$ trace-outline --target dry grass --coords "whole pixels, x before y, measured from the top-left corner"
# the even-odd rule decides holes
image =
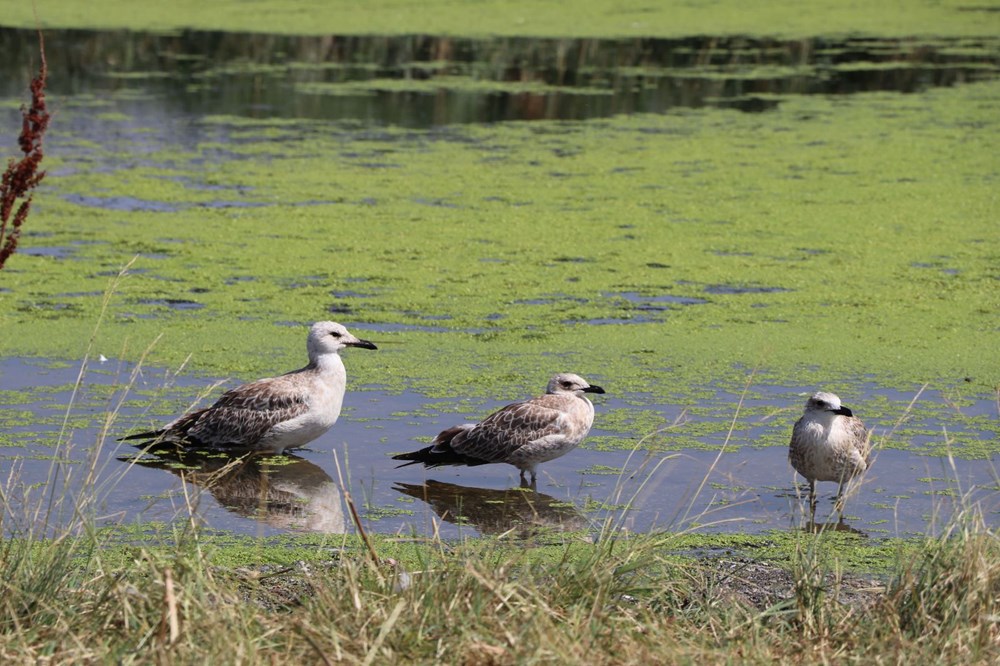
[[[491,539],[452,546],[428,541],[417,560],[409,562],[408,585],[401,584],[399,567],[374,563],[360,547],[331,562],[283,570],[218,568],[209,563],[196,532],[180,536],[172,546],[136,550],[123,562],[91,532],[44,541],[7,540],[0,548],[0,663],[152,662],[157,663],[515,663],[538,662],[612,664],[694,661],[802,662],[863,660],[867,663],[996,663],[1000,650],[1000,539],[976,517],[958,520],[946,536],[927,540],[916,553],[902,557],[891,581],[854,602],[843,602],[844,577],[818,565],[824,535],[803,534],[802,551],[790,572],[762,565],[727,572],[716,562],[676,564],[669,534],[565,546],[557,558],[543,558]],[[742,585],[775,589],[763,600],[739,593]]]

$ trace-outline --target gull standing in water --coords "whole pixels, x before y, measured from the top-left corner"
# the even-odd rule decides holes
[[[432,446],[414,452],[392,456],[396,460],[410,461],[399,467],[422,462],[425,467],[452,465],[474,466],[493,463],[507,463],[519,468],[521,485],[527,485],[525,474],[530,473],[532,487],[536,482],[536,465],[560,457],[576,447],[590,431],[594,417],[594,406],[583,394],[588,393],[606,393],[601,387],[592,385],[576,374],[563,373],[556,375],[549,381],[545,395],[507,405],[476,424],[463,424],[444,430],[433,439]]]
[[[852,478],[865,472],[870,465],[870,433],[859,418],[855,417],[850,409],[842,405],[839,396],[826,392],[816,392],[806,403],[803,416],[794,424],[789,450],[789,460],[793,468],[809,481],[811,521],[815,522],[816,499],[815,481],[837,481],[839,486],[836,502],[841,522],[843,521],[844,501],[843,495],[845,484]]]
[[[346,371],[338,352],[346,347],[378,349],[373,343],[359,339],[338,323],[323,321],[311,325],[307,340],[309,363],[303,368],[277,377],[261,379],[227,391],[212,406],[185,414],[161,429],[127,436],[121,440],[151,440],[195,448],[211,448],[240,451],[263,451],[277,453],[303,446],[326,432],[337,420],[341,410],[346,384]]]

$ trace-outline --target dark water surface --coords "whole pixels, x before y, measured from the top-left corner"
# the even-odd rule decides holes
[[[775,107],[785,95],[895,91],[906,93],[997,77],[1000,60],[1000,38],[931,39],[819,38],[793,40],[741,37],[721,37],[597,39],[471,38],[427,36],[295,36],[186,31],[170,34],[52,30],[45,33],[50,74],[49,93],[58,96],[142,93],[153,98],[134,102],[166,115],[230,115],[247,117],[346,120],[411,127],[537,119],[579,120],[631,113],[661,113],[672,109],[716,106],[758,113]],[[0,27],[0,97],[20,97],[37,66],[37,33]]]
[[[151,415],[147,409],[182,411],[213,383],[148,368],[138,375],[129,394],[125,392],[133,366],[116,361],[94,362],[75,397],[72,390],[80,369],[72,365],[52,367],[35,360],[8,358],[0,362],[0,390],[5,397],[3,437],[0,450],[7,502],[4,529],[11,533],[42,522],[51,505],[49,524],[65,523],[85,500],[94,497],[93,512],[103,524],[187,521],[191,515],[208,527],[248,534],[273,534],[288,531],[350,532],[338,479],[344,477],[368,529],[382,533],[460,535],[495,534],[511,530],[527,536],[543,528],[596,530],[607,520],[633,531],[694,528],[715,532],[756,532],[801,526],[803,503],[783,446],[753,447],[753,432],[764,425],[756,416],[740,427],[742,444],[726,450],[596,451],[585,446],[540,467],[537,491],[518,489],[517,470],[507,465],[425,470],[417,466],[397,468],[390,455],[417,447],[443,428],[467,418],[447,411],[450,402],[406,392],[397,396],[352,385],[340,420],[331,431],[294,455],[245,460],[220,457],[179,459],[137,454],[136,448],[113,440],[135,428],[168,421],[172,415]],[[1000,526],[1000,455],[987,460],[952,460],[885,448],[877,452],[877,462],[848,502],[848,526],[873,537],[916,535],[934,531],[960,508],[978,506],[991,526]],[[797,409],[802,397],[788,388],[758,386],[756,403]],[[621,397],[598,397],[594,439],[612,434],[601,430],[601,412],[621,403]],[[831,516],[835,484],[819,484],[821,498],[818,521]],[[125,402],[98,449],[93,450],[108,415],[124,396]],[[964,410],[971,415],[995,415],[996,405],[984,400]],[[693,418],[679,430],[712,419],[725,431],[725,415]],[[680,412],[674,405],[654,406],[670,421]],[[859,403],[883,398],[892,391],[874,388]],[[878,443],[892,424],[872,423]],[[95,480],[83,483],[92,467]],[[206,403],[223,390],[215,387]],[[497,405],[483,405],[481,416]]]

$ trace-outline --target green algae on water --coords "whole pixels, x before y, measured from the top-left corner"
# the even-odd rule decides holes
[[[919,548],[919,544],[899,539],[871,541],[850,533],[831,531],[818,535],[781,531],[771,531],[760,535],[726,534],[661,533],[621,539],[616,548],[625,548],[631,540],[652,546],[658,557],[688,563],[721,557],[742,557],[786,567],[792,566],[797,551],[805,547],[813,548],[824,566],[837,566],[846,571],[888,574],[901,552]],[[500,537],[467,538],[445,544],[446,548],[432,547],[422,539],[409,539],[377,534],[367,535],[381,557],[396,560],[404,569],[411,570],[467,559],[509,561],[516,552],[528,562],[551,565],[569,558],[584,561],[595,549],[612,547],[611,543],[595,544],[582,542],[580,534],[547,535],[550,541],[535,541],[526,549],[524,540]],[[259,565],[296,566],[301,562],[314,563],[365,556],[365,545],[358,535],[314,535],[292,534],[270,537],[248,537],[206,530],[198,540],[207,562],[215,566],[234,568]],[[143,523],[130,526],[103,528],[99,536],[107,546],[104,557],[112,565],[120,556],[126,564],[140,551],[167,552],[178,547],[169,525],[161,523]]]
[[[150,361],[171,368],[192,354],[191,368],[214,375],[260,376],[301,361],[303,325],[329,316],[372,325],[389,345],[375,357],[351,356],[354,381],[400,390],[417,385],[428,395],[482,394],[477,386],[501,387],[497,398],[521,397],[559,365],[613,383],[617,394],[648,392],[664,399],[676,385],[692,390],[707,377],[724,386],[738,386],[755,367],[761,382],[812,384],[834,377],[874,377],[882,383],[956,382],[968,377],[979,391],[989,392],[1000,377],[1000,347],[995,342],[997,227],[995,223],[998,83],[984,83],[911,95],[874,94],[844,98],[790,98],[773,113],[753,115],[713,109],[572,123],[534,122],[417,131],[396,129],[318,131],[322,123],[276,124],[302,141],[270,141],[257,121],[207,171],[199,147],[159,146],[145,137],[135,139],[149,166],[131,169],[126,154],[98,155],[113,171],[55,175],[39,198],[33,227],[51,248],[68,248],[70,258],[28,254],[36,241],[26,241],[5,276],[0,305],[7,353],[73,359],[87,340],[111,274],[138,253],[133,273],[111,298],[111,315],[102,328],[102,348],[136,354],[163,332]],[[124,211],[72,203],[79,196],[113,200],[124,195],[164,207]],[[246,205],[214,206],[219,190],[188,187],[211,178],[212,188],[232,189]]]
[[[345,0],[287,0],[255,3],[251,12],[235,0],[209,3],[181,0],[169,4],[118,0],[95,0],[84,5],[68,0],[49,0],[34,13],[31,5],[13,4],[5,9],[5,24],[27,28],[58,27],[171,31],[187,28],[291,34],[388,34],[503,35],[559,37],[684,36],[700,34],[809,36],[817,34],[898,36],[995,35],[1000,29],[994,0],[971,3],[964,0],[889,2],[875,4],[858,0],[811,0],[807,3],[750,3],[728,0],[706,3],[672,0],[650,3],[644,0],[585,0],[569,3],[552,0],[510,0],[494,2],[457,3],[440,0],[358,3]]]

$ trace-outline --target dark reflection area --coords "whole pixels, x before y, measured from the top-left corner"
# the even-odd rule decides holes
[[[394,483],[393,490],[426,502],[440,518],[449,523],[474,527],[482,534],[499,534],[513,530],[520,536],[529,536],[546,530],[561,531],[574,531],[586,528],[589,522],[577,509],[573,503],[557,499],[529,488],[510,488],[502,490],[464,486],[430,480],[422,484]]]
[[[188,31],[167,34],[52,30],[45,32],[50,94],[58,95],[140,92],[161,98],[176,112],[246,116],[331,119],[421,127],[452,123],[545,119],[577,120],[632,113],[660,113],[678,107],[719,106],[757,113],[775,107],[781,96],[801,94],[849,94],[868,91],[908,92],[996,77],[1000,60],[1000,37],[966,38],[820,38],[789,40],[699,36],[686,38],[548,39],[505,37],[482,39],[420,35],[392,36],[295,36]],[[22,95],[38,63],[37,35],[35,31],[0,28],[0,95]]]
[[[207,490],[220,506],[239,516],[254,519],[275,528],[330,533],[346,532],[341,491],[328,474],[318,466],[295,455],[250,454],[234,457],[224,453],[181,449],[168,445],[146,449],[140,454],[120,456],[119,460],[142,467],[164,470],[176,475],[188,483]]]
[[[840,532],[846,532],[867,538],[868,534],[862,530],[852,527],[846,521],[842,520],[837,522],[818,523],[812,522],[808,523],[802,530],[807,533]]]

